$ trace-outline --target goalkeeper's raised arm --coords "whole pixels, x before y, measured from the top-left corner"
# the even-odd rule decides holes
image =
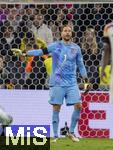
[[[47,48],[43,48],[45,49],[38,49],[30,50],[26,52],[26,55],[31,56],[41,56],[49,53]]]
[[[54,49],[55,45],[55,42],[50,44],[49,43],[48,47],[40,49],[33,49],[26,51],[21,52],[23,51],[20,49],[14,48],[10,50],[12,51],[14,55],[19,56],[26,56],[24,57],[29,56],[40,56],[51,53]]]
[[[26,55],[31,56],[40,56],[45,55],[51,53],[54,48],[55,43],[52,43],[48,45],[48,47],[41,49],[36,49],[30,50],[26,52]]]

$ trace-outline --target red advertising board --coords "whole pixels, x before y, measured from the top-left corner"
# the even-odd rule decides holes
[[[104,93],[98,92],[100,93],[90,93],[86,95],[82,94],[83,106],[83,108],[81,114],[81,119],[79,121],[78,127],[80,136],[83,137],[88,137],[98,138],[96,137],[105,138],[109,138],[113,136],[112,132],[113,126],[113,108],[112,104],[109,103],[109,93]]]

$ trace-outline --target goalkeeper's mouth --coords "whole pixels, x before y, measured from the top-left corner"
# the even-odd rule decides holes
[[[66,35],[64,39],[67,41],[71,39],[71,36],[70,35]]]

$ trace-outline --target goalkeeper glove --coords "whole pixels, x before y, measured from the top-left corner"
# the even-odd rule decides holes
[[[87,77],[83,79],[84,85],[84,94],[87,94],[91,88],[91,83],[90,85],[89,81]]]
[[[11,50],[15,56],[22,56],[26,57],[27,56],[25,52],[21,52],[23,51],[21,49],[13,48]]]

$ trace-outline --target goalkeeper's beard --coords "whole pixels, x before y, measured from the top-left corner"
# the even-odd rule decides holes
[[[70,37],[68,38],[63,38],[64,42],[69,43],[67,42],[71,42],[71,38]]]

